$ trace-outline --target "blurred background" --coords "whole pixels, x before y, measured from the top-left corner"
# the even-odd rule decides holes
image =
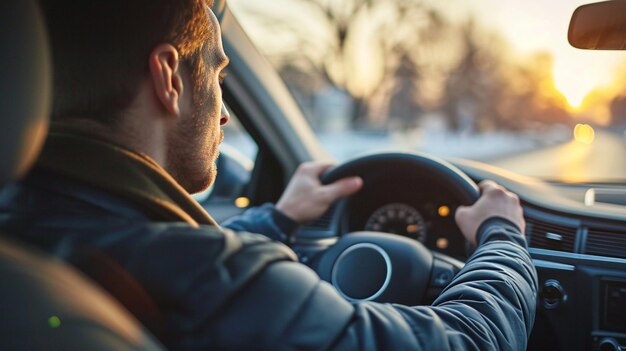
[[[229,4],[255,44],[279,72],[321,141],[331,154],[341,160],[369,151],[389,149],[417,150],[448,158],[461,158],[481,161],[525,175],[540,177],[548,181],[598,183],[626,182],[626,53],[586,51],[571,48],[566,40],[569,21],[576,7],[589,1],[501,0],[285,0],[230,0]]]

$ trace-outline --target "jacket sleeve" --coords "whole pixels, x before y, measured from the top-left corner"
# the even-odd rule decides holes
[[[268,203],[258,207],[254,207],[247,210],[242,214],[229,219],[222,224],[222,227],[238,232],[245,232],[261,234],[273,240],[286,243],[294,232],[299,228],[299,224],[291,219],[275,208],[273,204]]]
[[[492,219],[482,225],[479,234],[479,246],[464,268],[432,305],[415,307],[369,302],[351,304],[340,297],[332,286],[319,280],[316,274],[304,266],[291,262],[279,261],[269,265],[223,310],[218,323],[213,324],[210,333],[216,349],[299,350],[525,350],[534,320],[537,286],[536,272],[519,229],[506,220]]]

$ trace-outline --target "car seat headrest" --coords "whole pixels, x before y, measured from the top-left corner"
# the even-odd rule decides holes
[[[51,100],[51,74],[50,54],[43,16],[35,0],[2,0],[0,4],[0,42],[2,50],[0,57],[0,185],[19,177],[27,171],[35,160],[44,141],[47,131]]]

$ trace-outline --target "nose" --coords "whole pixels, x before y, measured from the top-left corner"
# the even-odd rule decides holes
[[[223,126],[227,124],[230,118],[230,114],[227,109],[225,104],[222,102],[221,114],[220,125]]]

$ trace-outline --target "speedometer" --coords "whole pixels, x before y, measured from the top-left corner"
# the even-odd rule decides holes
[[[427,233],[424,219],[420,213],[415,209],[408,205],[400,203],[393,203],[380,208],[373,213],[369,218],[365,226],[365,230],[371,231],[391,233],[404,236],[415,239],[423,243],[426,241]]]

